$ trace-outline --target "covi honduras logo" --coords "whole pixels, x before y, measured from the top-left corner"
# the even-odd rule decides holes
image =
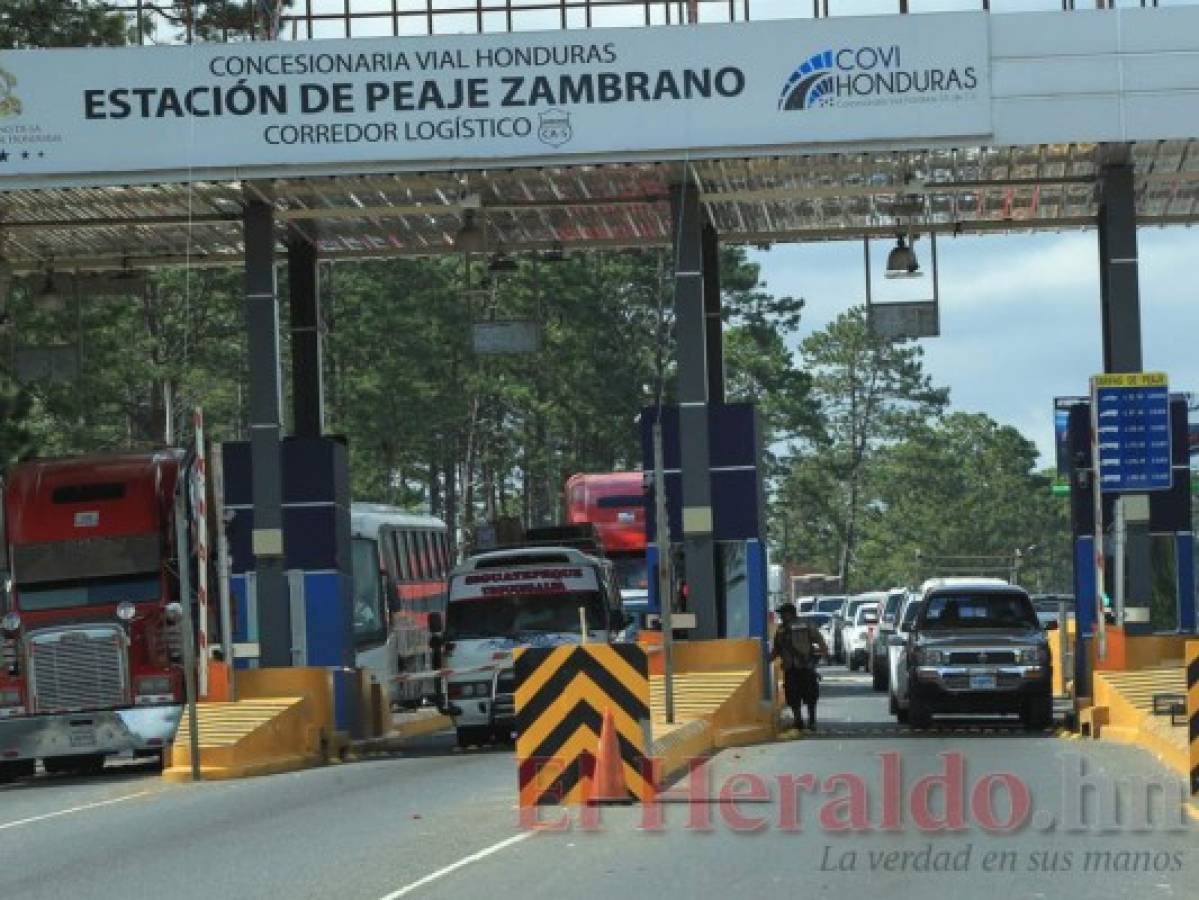
[[[835,91],[833,73],[833,50],[826,50],[812,56],[795,69],[785,84],[779,103],[781,109],[792,110],[832,105]]]
[[[943,101],[970,100],[979,83],[975,66],[908,66],[904,58],[899,44],[867,46],[824,50],[810,56],[792,72],[783,85],[778,104],[780,110],[800,110],[831,107],[918,102],[933,98]]]

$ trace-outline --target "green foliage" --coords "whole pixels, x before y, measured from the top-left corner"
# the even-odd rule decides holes
[[[918,345],[881,342],[868,333],[863,309],[852,309],[803,342],[802,349],[820,409],[820,425],[786,462],[772,509],[772,535],[788,560],[815,570],[839,572],[850,590],[916,583],[930,575],[961,573],[1009,576],[1021,549],[1018,579],[1034,589],[1067,591],[1070,555],[1066,504],[1050,495],[1051,475],[1035,472],[1036,447],[1016,431],[981,414],[957,412],[945,416],[949,392],[930,383]]]
[[[558,521],[562,483],[572,472],[636,468],[642,459],[636,413],[654,402],[659,375],[658,335],[668,336],[673,292],[666,253],[655,251],[576,254],[559,263],[520,261],[517,272],[491,279],[477,261],[468,272],[462,257],[327,264],[321,270],[328,431],[349,439],[353,496],[432,510],[469,527],[477,520],[512,514],[530,522]],[[169,270],[153,275],[143,291],[121,297],[72,296],[61,313],[38,310],[35,282],[21,283],[10,302],[14,340],[21,347],[64,345],[77,351],[82,373],[75,382],[36,382],[14,396],[13,428],[8,459],[27,452],[26,432],[41,453],[66,454],[176,443],[189,439],[191,409],[204,407],[210,437],[216,440],[244,439],[246,368],[241,274],[231,270]],[[768,430],[777,438],[805,433],[814,427],[807,378],[797,371],[772,316],[800,302],[766,295],[741,251],[725,252],[728,396],[760,403]],[[542,349],[531,355],[477,356],[472,349],[471,325],[491,318],[531,319],[541,325]],[[281,304],[285,407],[290,386],[286,304]],[[668,402],[673,371],[662,364]],[[667,316],[666,328],[657,328],[659,303]],[[674,356],[668,338],[661,358]]]
[[[883,450],[872,478],[871,503],[857,557],[859,578],[867,584],[916,583],[923,578],[961,568],[973,574],[1009,576],[1017,548],[1022,551],[1019,578],[1027,586],[1068,592],[1069,538],[1066,503],[1050,495],[1050,476],[1035,471],[1036,447],[1010,426],[1002,426],[983,414],[953,413],[941,421],[920,428],[902,442]]]
[[[131,37],[128,24],[123,16],[110,10],[107,4],[93,0],[7,0],[12,6],[0,15],[0,49],[49,48],[92,46],[117,46],[127,43]]]
[[[801,345],[801,353],[812,381],[812,395],[821,410],[783,481],[778,504],[785,532],[799,535],[806,562],[824,571],[836,571],[849,586],[860,533],[860,524],[869,498],[866,488],[878,451],[887,445],[900,441],[941,413],[948,402],[948,391],[934,387],[922,367],[922,352],[918,345],[892,343],[878,338],[869,331],[863,306],[845,311],[826,328],[807,337]]]
[[[176,0],[162,6],[170,8],[169,19],[194,41],[231,41],[266,37],[277,23],[277,18],[281,10],[294,5],[294,0],[198,0]]]

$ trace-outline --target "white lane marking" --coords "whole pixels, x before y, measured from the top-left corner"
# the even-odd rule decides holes
[[[516,844],[532,836],[535,832],[526,830],[455,862],[393,892],[384,896],[381,900],[396,900],[459,869],[478,861]]]
[[[50,813],[4,823],[0,823],[0,831],[6,830],[50,819],[103,807],[150,795],[152,791],[142,791],[108,800],[99,801]]]

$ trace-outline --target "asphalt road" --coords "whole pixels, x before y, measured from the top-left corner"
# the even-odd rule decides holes
[[[722,752],[706,767],[709,795],[693,803],[677,784],[654,822],[641,807],[602,809],[598,829],[559,808],[540,811],[546,824],[571,815],[571,831],[523,829],[514,810],[515,776],[510,752],[458,753],[448,734],[426,739],[394,756],[270,778],[225,783],[165,787],[146,770],[126,768],[92,779],[38,779],[0,789],[0,898],[249,898],[336,897],[351,900],[395,900],[402,896],[441,898],[699,898],[736,896],[930,898],[946,896],[1022,898],[1199,897],[1199,855],[1194,831],[1174,817],[1134,833],[1135,799],[1146,792],[1129,778],[1170,779],[1165,769],[1137,749],[1033,734],[993,723],[962,721],[920,735],[889,723],[885,697],[871,693],[864,677],[827,669],[820,732],[802,739]],[[945,814],[945,793],[935,786],[926,812],[917,795],[920,777],[953,770],[961,761],[963,818],[960,831],[932,832]],[[1103,831],[1097,800],[1115,777],[1126,780],[1119,792],[1125,823]],[[883,822],[881,753],[900,765],[902,788],[887,807],[897,820]],[[1028,813],[1011,833],[987,831],[1012,819],[1009,794],[1027,789]],[[720,803],[720,787],[744,793],[760,788],[764,795],[753,802]],[[1094,783],[1080,807],[1073,799],[1080,765]],[[994,782],[989,805],[973,787]]]

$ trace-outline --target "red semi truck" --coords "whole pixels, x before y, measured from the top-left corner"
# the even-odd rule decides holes
[[[12,467],[4,485],[3,509],[8,577],[0,608],[0,783],[33,774],[38,759],[49,772],[85,772],[101,769],[107,756],[124,752],[160,757],[175,737],[184,698],[182,618],[174,522],[174,495],[183,457],[179,450],[27,462]]]
[[[642,471],[607,473],[582,473],[571,476],[565,484],[564,495],[567,524],[593,524],[598,531],[604,554],[613,563],[626,614],[640,618],[645,614],[648,602],[648,583],[645,497]]]

